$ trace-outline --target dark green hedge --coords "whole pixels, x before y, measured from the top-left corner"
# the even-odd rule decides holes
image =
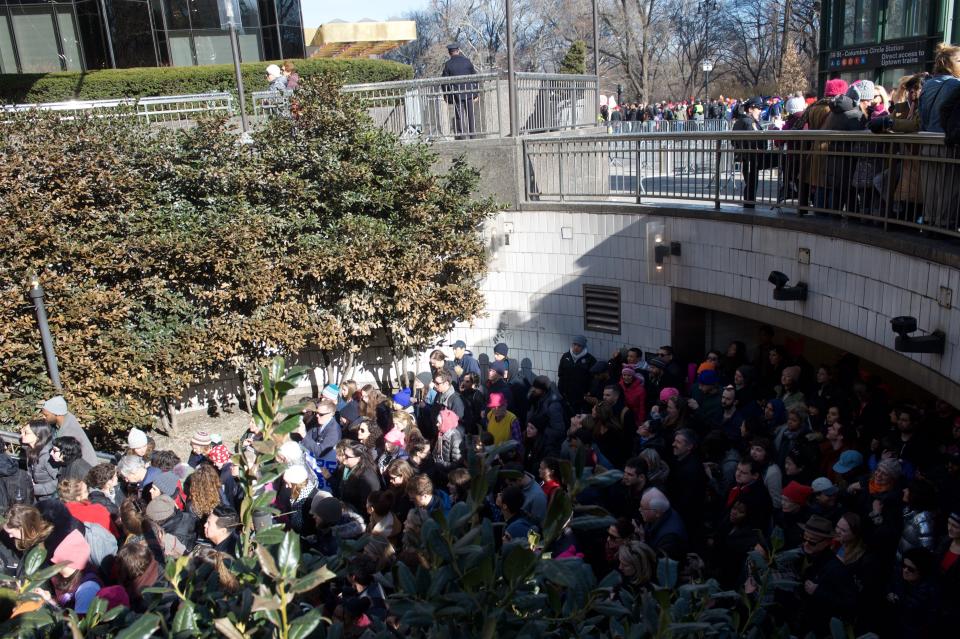
[[[235,91],[234,70],[232,64],[192,67],[137,68],[80,72],[62,72],[42,74],[0,74],[0,101],[7,104],[16,103],[51,102],[73,99],[97,99],[201,93],[215,91]],[[371,59],[353,60],[308,59],[293,61],[302,77],[318,74],[335,74],[345,84],[400,80],[412,78],[412,68],[398,63]],[[250,92],[267,89],[264,70],[269,61],[242,64],[245,88]]]

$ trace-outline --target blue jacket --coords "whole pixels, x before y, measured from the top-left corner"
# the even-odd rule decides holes
[[[646,528],[645,533],[645,542],[655,550],[662,552],[671,558],[679,561],[685,559],[688,537],[684,524],[678,512],[671,508],[663,514],[659,520]]]
[[[924,82],[920,100],[920,111],[921,131],[928,132],[944,132],[940,117],[940,108],[944,103],[960,86],[960,79],[947,75],[932,76]]]

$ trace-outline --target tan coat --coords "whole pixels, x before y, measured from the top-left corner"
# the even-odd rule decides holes
[[[797,129],[821,130],[830,113],[830,105],[831,99],[822,98],[807,108],[802,117]],[[825,187],[825,157],[818,155],[816,151],[826,152],[830,146],[828,142],[813,143],[813,153],[810,157],[808,170],[806,174],[808,183],[812,186]]]
[[[923,203],[923,197],[920,162],[914,160],[904,159],[902,163],[900,175],[893,197],[894,201],[919,203]],[[894,121],[893,131],[897,133],[914,133],[920,130],[919,105],[918,103],[911,115],[908,102],[903,102],[891,106],[890,114]],[[920,152],[916,145],[908,144],[902,146],[901,153],[906,156],[916,156]]]

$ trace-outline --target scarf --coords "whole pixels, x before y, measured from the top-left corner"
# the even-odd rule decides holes
[[[576,363],[588,354],[588,350],[585,346],[579,354],[573,352],[572,347],[569,351],[569,353],[573,359],[574,363]]]
[[[887,492],[891,489],[892,483],[888,482],[883,484],[878,483],[875,479],[871,478],[868,484],[869,494],[875,495]]]

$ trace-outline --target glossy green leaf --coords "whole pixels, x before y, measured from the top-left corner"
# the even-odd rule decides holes
[[[307,592],[336,577],[336,574],[325,566],[323,566],[314,570],[293,582],[292,591],[297,594]]]
[[[514,583],[526,578],[531,574],[538,559],[537,555],[527,547],[515,545],[508,550],[503,561],[503,572],[504,576],[509,582]]]
[[[172,632],[177,633],[189,632],[194,633],[198,632],[196,613],[193,603],[189,601],[181,602],[176,614],[175,614],[171,628]]]
[[[156,613],[148,613],[139,617],[129,626],[120,631],[117,635],[115,639],[147,639],[155,634],[161,623],[161,619]]]
[[[274,579],[278,578],[280,576],[281,572],[274,558],[266,546],[258,544],[255,551],[260,566],[266,575]]]
[[[299,535],[292,531],[287,531],[278,548],[277,563],[283,576],[289,578],[295,576],[297,571],[301,555],[300,546],[300,539]]]
[[[290,625],[288,639],[307,639],[315,631],[322,621],[322,616],[320,610],[314,609],[306,614],[293,620]]]
[[[47,557],[47,553],[43,544],[36,544],[33,548],[29,550],[23,561],[23,573],[28,577],[32,577],[35,572],[40,569]]]

